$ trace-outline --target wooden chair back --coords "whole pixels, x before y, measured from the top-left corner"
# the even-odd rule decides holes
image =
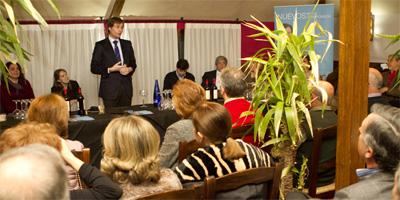
[[[218,178],[212,177],[208,177],[204,180],[205,194],[205,199],[215,199],[217,194],[218,193],[223,192],[232,191],[246,185],[255,184],[267,184],[267,192],[263,199],[279,199],[279,188],[281,176],[283,165],[278,164],[274,167],[264,167],[254,168],[243,171],[230,174]]]
[[[193,153],[199,148],[204,147],[204,145],[199,143],[195,140],[190,140],[192,141],[183,141],[179,142],[179,146],[178,161],[179,163],[183,161],[187,156]]]
[[[195,186],[192,188],[183,188],[185,189],[171,191],[154,194],[149,195],[144,197],[138,198],[138,200],[164,200],[168,199],[181,200],[191,199],[195,200],[199,200],[203,199],[204,188],[201,184],[201,186]]]
[[[72,151],[73,154],[82,161],[87,164],[90,164],[90,148],[83,148],[82,151]],[[80,179],[79,174],[78,172],[77,174],[79,187],[82,189],[88,188],[82,180]]]
[[[332,139],[336,139],[337,133],[337,127],[336,125],[325,128],[319,128],[315,130],[314,131],[312,147],[311,160],[309,167],[309,172],[310,172],[309,176],[310,182],[308,190],[308,195],[314,198],[318,197],[317,196],[317,190],[318,172],[319,170],[323,170],[334,169],[336,166],[336,159],[334,158],[329,160],[322,163],[319,163],[322,144],[324,141]]]
[[[231,138],[236,139],[240,139],[244,137],[244,136],[248,134],[252,134],[254,129],[254,128],[253,124],[249,124],[241,126],[240,126],[232,129],[230,136]]]

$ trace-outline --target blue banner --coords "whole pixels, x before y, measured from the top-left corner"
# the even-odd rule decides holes
[[[311,17],[312,10],[314,5],[283,6],[275,6],[274,10],[281,20],[283,24],[284,23],[292,25],[293,23],[295,14],[297,9],[298,34],[302,31],[306,23],[310,16],[312,21],[316,20],[324,29],[330,32],[334,35],[334,4],[321,4],[317,6],[315,13]],[[320,59],[319,66],[319,71],[321,76],[325,79],[329,73],[333,71],[333,60],[334,52],[333,50],[334,44],[333,42],[329,50],[322,61]],[[316,53],[322,57],[328,43],[320,43],[315,45],[315,49]],[[325,36],[319,39],[327,39],[327,37]]]

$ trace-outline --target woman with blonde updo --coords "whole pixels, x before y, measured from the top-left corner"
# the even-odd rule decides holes
[[[178,189],[182,188],[181,184],[179,180],[172,170],[168,169],[161,169],[159,164],[158,153],[160,141],[159,134],[149,122],[137,116],[128,116],[112,120],[106,128],[103,136],[104,150],[104,155],[101,164],[101,170],[119,184],[123,190],[123,195],[120,199],[136,199],[140,197],[155,193]]]

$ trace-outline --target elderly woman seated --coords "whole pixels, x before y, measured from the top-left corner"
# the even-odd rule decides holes
[[[367,116],[363,121],[359,130],[360,132],[358,144],[358,151],[361,157],[365,159],[367,169],[360,169],[356,171],[360,179],[358,183],[351,185],[336,192],[335,199],[391,199],[391,191],[393,187],[393,179],[396,168],[400,160],[400,121],[398,120],[400,117],[400,109],[394,107],[378,104],[374,104],[371,109],[372,113]]]
[[[181,189],[182,186],[177,177],[171,169],[160,169],[160,164],[158,158],[158,153],[160,141],[159,134],[149,122],[137,116],[128,116],[112,120],[106,128],[103,138],[104,148],[104,155],[101,164],[101,170],[121,186],[123,190],[123,195],[120,199],[136,199],[140,197],[171,190]]]

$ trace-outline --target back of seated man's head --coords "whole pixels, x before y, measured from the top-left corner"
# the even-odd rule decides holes
[[[245,75],[240,69],[228,67],[222,71],[221,76],[221,85],[223,92],[221,92],[227,96],[227,98],[243,97],[245,92],[247,89],[247,84],[245,80]]]
[[[400,109],[395,107],[379,104],[374,104],[371,108],[372,111],[363,122],[360,128],[360,140],[365,143],[366,147],[372,151],[372,155],[369,159],[376,163],[379,169],[387,172],[394,173],[398,164],[400,160],[400,121],[398,120],[400,117]],[[368,165],[368,156],[361,155],[367,157],[367,167]],[[361,152],[359,147],[359,154],[364,154]]]
[[[395,200],[400,200],[400,165],[399,165],[395,174],[394,181],[394,185],[392,191],[392,199]]]
[[[53,148],[44,145],[34,144],[19,148],[16,148],[6,152],[0,156],[0,199],[39,199],[44,200],[65,199],[69,199],[69,195],[67,178],[63,162],[58,152]]]
[[[374,93],[379,92],[379,89],[381,89],[383,85],[383,78],[381,74],[377,69],[373,68],[369,68],[369,75],[368,84],[369,88],[368,92],[370,93]]]

